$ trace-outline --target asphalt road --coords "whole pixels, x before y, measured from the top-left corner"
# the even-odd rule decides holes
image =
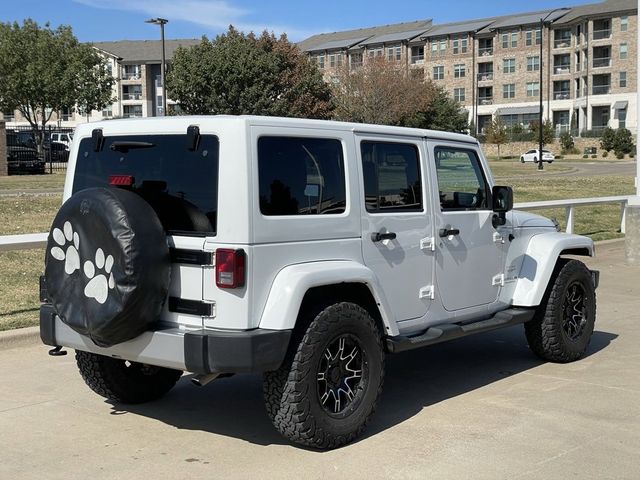
[[[0,479],[27,479],[252,478],[305,479],[309,478],[522,479],[638,479],[640,474],[640,328],[637,297],[640,292],[640,269],[623,265],[623,242],[598,246],[599,259],[587,262],[602,271],[596,330],[586,358],[568,365],[541,363],[528,351],[521,326],[389,357],[386,382],[378,410],[363,439],[342,449],[322,453],[291,446],[274,432],[262,406],[260,377],[240,376],[219,380],[199,390],[184,378],[163,400],[140,406],[113,405],[92,393],[79,378],[72,355],[56,358],[47,356],[45,346],[0,347],[0,444],[1,448]]]

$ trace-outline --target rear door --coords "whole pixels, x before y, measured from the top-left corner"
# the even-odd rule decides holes
[[[433,271],[433,254],[429,240],[432,236],[433,222],[424,168],[425,162],[424,142],[420,139],[392,140],[387,137],[358,135],[357,145],[363,190],[362,229],[362,247],[365,264],[377,275],[397,322],[425,316],[431,302],[431,290]]]
[[[450,311],[490,304],[498,299],[504,247],[503,240],[492,224],[493,212],[490,207],[490,187],[480,161],[480,153],[477,146],[448,142],[428,141],[428,150],[435,163],[436,179],[440,202],[437,215],[436,288],[445,308]]]

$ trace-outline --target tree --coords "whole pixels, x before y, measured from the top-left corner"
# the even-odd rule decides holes
[[[563,132],[560,137],[560,142],[563,154],[570,153],[575,153],[575,144],[574,140],[572,136],[569,132]]]
[[[623,158],[625,154],[631,154],[634,148],[633,138],[631,133],[628,129],[624,128],[620,128],[615,132],[614,147],[614,151],[617,158]]]
[[[334,118],[338,120],[365,123],[407,126],[407,122],[419,112],[427,109],[432,100],[434,88],[431,81],[426,81],[420,76],[408,75],[402,67],[394,62],[390,62],[380,57],[367,59],[362,67],[354,70],[345,65],[338,70],[332,87],[335,108]]]
[[[439,86],[434,88],[426,108],[421,110],[408,121],[405,126],[461,133],[465,133],[469,131],[468,112],[462,107],[460,103],[451,97],[443,87]]]
[[[548,119],[543,122],[543,146],[553,143],[555,139],[555,134],[553,126],[550,120]],[[535,121],[536,122],[531,122],[530,127],[532,137],[534,142],[539,142],[539,122]]]
[[[507,143],[507,130],[505,126],[501,120],[499,116],[490,123],[488,128],[486,132],[486,142],[497,145],[498,155],[499,160],[500,158],[500,145]]]
[[[0,107],[6,110],[18,109],[39,136],[39,141],[41,146],[44,127],[54,113],[64,109],[77,109],[82,107],[99,110],[111,102],[113,79],[107,70],[105,61],[91,45],[79,43],[68,26],[61,26],[54,30],[47,24],[41,28],[34,20],[28,19],[23,22],[22,26],[17,23],[0,23]]]
[[[252,33],[244,34],[230,26],[227,32],[210,41],[204,36],[200,44],[187,48],[179,48],[174,54],[171,68],[166,77],[167,88],[173,98],[179,103],[182,110],[190,114],[242,114],[318,118],[329,118],[332,111],[330,87],[324,82],[318,69],[295,45],[290,43],[284,34],[279,38],[264,31],[258,38]]]
[[[604,151],[608,152],[615,149],[616,132],[610,127],[606,127],[602,132],[602,136],[600,142],[601,147]]]

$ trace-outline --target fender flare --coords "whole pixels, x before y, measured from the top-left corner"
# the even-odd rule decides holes
[[[273,282],[264,308],[260,319],[259,328],[277,330],[294,329],[302,302],[307,291],[311,288],[344,283],[361,283],[366,285],[371,293],[377,305],[387,335],[395,336],[399,334],[397,325],[393,318],[388,302],[374,272],[363,265],[353,261],[326,261],[298,264],[288,266],[279,271]]]
[[[558,258],[564,251],[573,251],[570,253],[580,255],[579,251],[584,251],[590,256],[595,256],[595,249],[593,241],[589,238],[577,235],[558,232],[548,232],[535,235],[529,241],[521,266],[512,300],[512,305],[526,307],[539,306],[551,277]]]

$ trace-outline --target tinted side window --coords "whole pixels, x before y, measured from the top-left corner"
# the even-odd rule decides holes
[[[334,139],[265,136],[258,139],[258,160],[260,209],[263,215],[284,215],[339,214],[344,212],[346,205],[344,160],[341,141]]]
[[[435,157],[441,206],[441,210],[463,210],[484,209],[488,208],[488,202],[487,195],[488,189],[482,173],[478,158],[475,152],[471,150],[442,147],[435,147]]]
[[[367,211],[380,213],[388,211],[422,211],[422,192],[418,149],[415,145],[398,143],[363,141],[361,145],[361,152],[363,167],[365,202]]]

